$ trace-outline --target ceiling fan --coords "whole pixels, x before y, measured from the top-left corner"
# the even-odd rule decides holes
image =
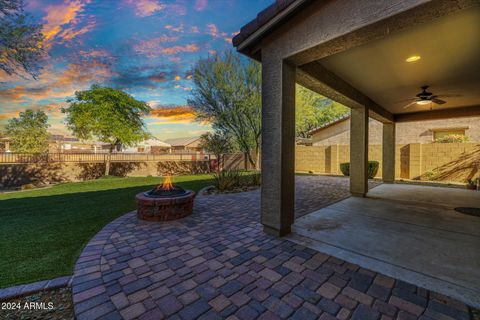
[[[422,92],[418,93],[415,98],[400,101],[398,102],[413,101],[403,107],[405,109],[410,107],[416,104],[421,105],[425,105],[433,103],[440,105],[445,103],[447,102],[439,98],[457,97],[459,96],[458,94],[440,95],[435,95],[432,93],[426,90],[430,87],[428,86],[421,86]]]

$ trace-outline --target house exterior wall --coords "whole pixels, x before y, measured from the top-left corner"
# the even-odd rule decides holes
[[[438,120],[430,120],[418,122],[402,122],[396,124],[396,144],[403,144],[420,143],[424,144],[434,142],[434,133],[433,129],[465,128],[465,134],[471,142],[476,142],[480,141],[480,117],[471,117],[469,118],[458,118]],[[342,121],[320,130],[312,135],[313,146],[345,145],[349,145],[350,141],[350,119],[346,119]],[[383,128],[381,123],[375,120],[371,119],[369,125],[369,144],[382,144],[382,132]]]

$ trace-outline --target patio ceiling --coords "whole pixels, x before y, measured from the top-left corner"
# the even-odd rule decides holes
[[[379,105],[394,114],[410,112],[445,109],[480,105],[480,8],[469,9],[417,26],[413,28],[325,58],[319,61],[323,66],[344,80]],[[430,85],[429,91],[439,95],[450,94],[458,94],[458,97],[443,98],[447,103],[440,105],[435,104],[425,105],[413,105],[407,109],[402,108],[409,102],[399,101],[415,97],[422,85]],[[415,62],[406,62],[407,57],[417,55],[422,58]]]

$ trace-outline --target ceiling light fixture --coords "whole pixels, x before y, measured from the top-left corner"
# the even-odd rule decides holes
[[[422,58],[418,55],[414,55],[409,57],[404,61],[409,62],[415,62],[421,59]]]
[[[432,101],[428,100],[420,100],[416,102],[418,105],[426,105],[430,103]]]

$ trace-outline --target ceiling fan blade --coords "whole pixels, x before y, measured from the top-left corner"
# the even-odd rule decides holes
[[[416,100],[404,106],[403,108],[406,109],[412,106],[412,105],[416,104]]]
[[[410,98],[408,99],[400,100],[393,103],[402,103],[416,100],[418,98]]]
[[[448,94],[444,95],[435,95],[435,98],[446,98],[457,97],[461,97],[461,95],[459,94]]]
[[[437,104],[445,104],[446,102],[446,101],[436,98],[432,99],[431,101]]]

